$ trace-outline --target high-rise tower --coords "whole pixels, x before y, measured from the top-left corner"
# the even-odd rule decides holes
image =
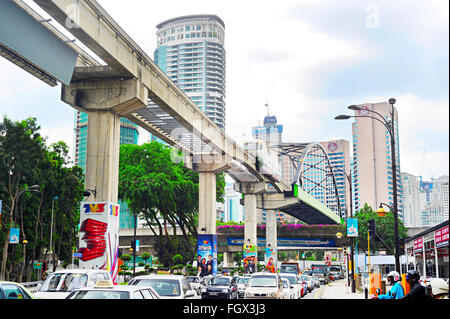
[[[355,205],[354,210],[358,211],[367,203],[376,211],[381,203],[384,203],[393,206],[393,180],[391,156],[391,151],[390,135],[386,127],[373,118],[367,117],[357,117],[352,125],[353,137],[353,153],[354,185],[353,189]],[[400,171],[400,159],[399,144],[398,121],[395,120],[394,127],[394,133],[395,143],[398,209],[398,217],[403,220],[402,185]],[[356,116],[379,116],[366,110],[375,111],[389,122],[390,116],[391,105],[385,101],[380,103],[370,103],[359,105],[362,109],[354,112]],[[398,119],[397,111],[394,107],[395,118]]]
[[[155,63],[176,83],[208,117],[223,130],[225,129],[225,51],[224,46],[225,24],[217,15],[188,15],[167,20],[157,25],[157,46],[154,57]]]

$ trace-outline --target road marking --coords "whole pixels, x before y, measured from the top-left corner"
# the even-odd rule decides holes
[[[317,292],[314,296],[314,299],[318,299],[316,298],[321,290],[322,290],[323,286],[320,286],[319,290]],[[327,287],[329,284],[326,284]]]

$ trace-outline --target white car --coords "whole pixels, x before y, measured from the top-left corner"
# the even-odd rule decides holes
[[[111,281],[106,281],[105,280],[106,284],[101,283],[101,284],[94,287],[77,289],[71,292],[65,299],[160,299],[160,297],[154,289],[150,287],[140,286],[118,285],[113,285]]]
[[[282,278],[281,281],[283,286],[283,290],[280,295],[280,299],[295,299],[295,291],[294,287],[290,284],[289,280],[285,278]]]
[[[302,296],[302,289],[301,280],[299,283],[299,279],[300,277],[294,274],[288,273],[281,273],[279,274],[282,279],[284,278],[288,280],[293,287],[294,291],[294,299],[300,299]]]
[[[190,285],[192,289],[193,289],[200,295],[201,292],[200,287],[200,282],[201,278],[198,276],[187,276],[186,278]]]
[[[238,294],[238,300],[240,297],[240,299],[244,298],[245,294],[246,287],[250,278],[250,276],[240,276],[236,279]]]
[[[192,289],[192,288],[186,278],[182,275],[145,275],[134,277],[127,285],[134,285],[149,286],[153,288],[159,295],[161,299],[190,299],[196,297],[197,295],[196,291]]]
[[[34,294],[37,298],[44,299],[65,299],[73,290],[86,287],[93,287],[101,280],[107,280],[112,281],[109,271],[105,270],[91,269],[92,270],[84,269],[66,269],[51,273],[43,283],[44,284],[38,286],[38,290]]]
[[[273,273],[259,272],[251,275],[245,291],[244,299],[280,299],[280,295],[283,290],[280,274]]]

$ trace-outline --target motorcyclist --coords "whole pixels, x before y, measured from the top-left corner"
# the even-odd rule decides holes
[[[435,278],[431,280],[431,296],[435,299],[449,299],[448,294],[449,287],[448,282],[440,278]]]
[[[420,274],[414,269],[412,269],[407,272],[406,276],[406,280],[410,285],[410,292],[401,299],[416,300],[424,300],[429,299],[426,293],[426,289],[424,285],[423,285],[419,282],[420,278]]]
[[[401,284],[401,278],[398,272],[394,271],[391,271],[387,276],[387,283],[392,286],[388,293],[383,295],[379,295],[372,298],[375,299],[399,299],[403,297],[404,296],[404,292],[403,288]]]

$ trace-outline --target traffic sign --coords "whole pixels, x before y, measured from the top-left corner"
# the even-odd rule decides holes
[[[82,257],[82,253],[73,253],[73,257],[77,258],[81,258]]]

